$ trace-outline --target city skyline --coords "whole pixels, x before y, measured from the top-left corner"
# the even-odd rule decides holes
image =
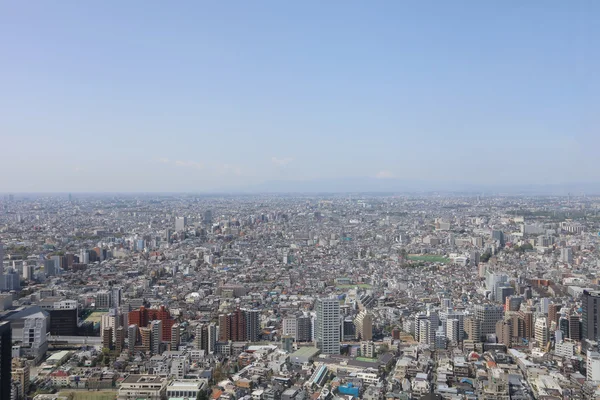
[[[600,183],[600,171],[594,164],[594,149],[598,147],[598,79],[593,72],[600,66],[596,50],[598,5],[591,2],[530,2],[526,4],[423,3],[416,5],[382,1],[376,5],[348,2],[285,4],[270,2],[235,5],[181,2],[176,6],[108,2],[97,4],[70,2],[30,5],[16,3],[4,6],[0,40],[7,63],[0,64],[0,83],[6,96],[0,96],[0,133],[5,151],[0,159],[3,192],[224,192],[249,191],[278,182],[302,183],[315,181],[366,180],[365,191],[372,185],[396,192],[397,181],[468,185]]]

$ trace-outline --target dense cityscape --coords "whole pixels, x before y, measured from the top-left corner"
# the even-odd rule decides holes
[[[387,399],[592,399],[600,397],[600,292],[598,283],[600,263],[600,198],[581,196],[533,197],[473,195],[379,195],[375,194],[211,196],[189,195],[25,195],[5,195],[0,202],[0,256],[2,263],[0,306],[1,399],[172,399]]]

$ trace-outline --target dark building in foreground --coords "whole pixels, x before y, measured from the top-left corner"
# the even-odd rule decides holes
[[[0,323],[0,399],[2,400],[11,398],[11,371],[12,367],[11,363],[12,353],[12,342],[10,322],[4,321]]]

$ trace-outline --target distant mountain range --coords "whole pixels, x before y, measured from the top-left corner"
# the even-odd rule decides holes
[[[453,182],[431,182],[390,178],[382,179],[363,177],[353,178],[294,181],[269,181],[235,191],[245,193],[371,193],[430,193],[434,192],[447,193],[529,195],[566,195],[570,194],[574,196],[600,194],[600,183],[536,184],[495,185],[491,184],[477,184]]]

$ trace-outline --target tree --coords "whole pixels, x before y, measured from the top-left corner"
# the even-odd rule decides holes
[[[492,256],[491,252],[489,251],[487,251],[481,255],[480,260],[481,262],[485,262],[489,261],[489,260]]]
[[[208,391],[204,389],[203,389],[199,391],[196,399],[199,400],[208,400],[209,398]]]

